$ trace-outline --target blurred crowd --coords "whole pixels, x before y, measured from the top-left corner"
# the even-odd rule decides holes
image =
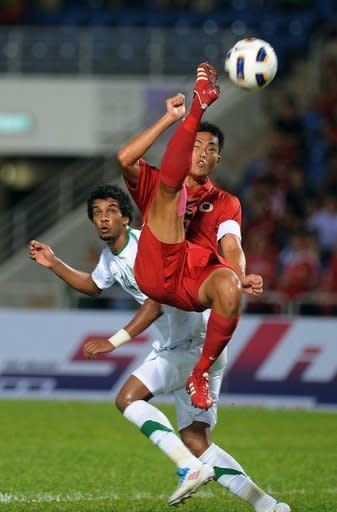
[[[237,192],[242,202],[244,215],[243,241],[247,259],[247,272],[263,274],[265,289],[279,292],[286,301],[296,299],[305,294],[321,291],[337,294],[337,56],[326,56],[321,65],[319,92],[304,110],[299,108],[298,99],[290,93],[278,98],[278,111],[271,117],[266,156],[260,161],[251,162],[245,169]]]
[[[271,116],[265,158],[251,162],[243,171],[241,181],[236,192],[242,201],[244,215],[243,230],[244,247],[247,257],[247,272],[263,274],[266,290],[277,293],[287,301],[293,301],[309,293],[325,292],[337,295],[337,49],[335,54],[328,54],[320,63],[319,93],[303,108],[303,102],[294,93],[287,93],[277,98],[277,111]],[[309,37],[320,22],[328,23],[337,11],[336,0],[147,0],[142,3],[132,0],[3,0],[0,3],[0,24],[73,24],[97,20],[101,23],[152,23],[165,26],[176,23],[180,18],[168,16],[168,11],[187,13],[187,21],[193,26],[194,21],[207,19],[197,14],[206,12],[214,17],[220,28],[237,19],[237,15],[276,47],[281,63],[291,61],[299,49],[307,51]],[[118,18],[105,15],[125,10],[126,16]],[[93,12],[102,14],[96,18],[91,16]],[[337,314],[337,299],[333,310]],[[161,18],[160,11],[166,12]],[[327,305],[326,312],[331,312]]]
[[[53,18],[47,16],[55,14],[54,21],[62,23],[62,15],[59,19],[56,14],[63,14],[75,10],[80,16],[76,19],[81,23],[85,18],[90,24],[90,19],[81,16],[81,12],[100,11],[143,11],[145,17],[138,17],[139,23],[147,22],[146,13],[157,12],[159,17],[161,11],[166,13],[174,11],[196,13],[228,12],[232,9],[242,13],[245,17],[245,12],[261,14],[261,9],[271,12],[277,10],[285,12],[295,10],[315,10],[318,17],[326,17],[334,7],[334,0],[212,0],[144,0],[140,2],[136,0],[0,0],[0,23],[7,24],[28,24],[53,22]],[[156,23],[170,23],[170,18],[159,18]]]

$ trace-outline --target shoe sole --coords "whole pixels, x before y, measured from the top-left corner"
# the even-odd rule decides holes
[[[278,502],[271,512],[291,512],[290,506],[283,502]]]
[[[170,506],[177,506],[184,503],[187,499],[191,498],[193,495],[201,486],[206,485],[210,482],[214,480],[214,476],[210,476],[212,477],[209,477],[205,480],[201,482],[198,486],[191,490],[186,492],[186,494],[185,494],[178,499],[172,502],[168,502],[169,507]]]

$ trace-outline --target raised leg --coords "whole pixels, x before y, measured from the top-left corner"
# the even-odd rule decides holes
[[[179,243],[185,238],[184,227],[184,209],[179,203],[182,199],[184,181],[191,167],[192,155],[196,135],[199,123],[205,110],[219,95],[219,90],[216,82],[217,78],[217,73],[214,67],[207,63],[202,63],[198,68],[193,100],[189,113],[182,123],[177,127],[168,144],[162,160],[160,172],[160,183],[149,211],[147,225],[158,240],[165,243]]]

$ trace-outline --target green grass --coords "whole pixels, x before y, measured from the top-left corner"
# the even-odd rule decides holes
[[[155,447],[117,412],[113,405],[104,403],[53,402],[35,401],[0,401],[0,494],[0,510],[20,512],[41,511],[120,512],[157,512],[167,509],[167,499],[177,485],[174,465]],[[337,512],[336,447],[337,416],[333,413],[231,408],[220,408],[219,422],[213,436],[214,441],[235,456],[259,485],[291,505],[293,512]],[[202,489],[184,507],[184,512],[242,512],[252,510],[249,506],[233,497],[218,484],[213,483]],[[174,407],[163,406],[162,410],[174,421]]]

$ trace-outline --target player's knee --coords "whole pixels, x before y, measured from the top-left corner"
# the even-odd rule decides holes
[[[206,437],[197,436],[192,432],[186,431],[182,431],[181,434],[181,438],[186,447],[190,450],[193,455],[197,457],[201,456],[202,454],[208,446],[208,443]]]
[[[220,278],[217,282],[218,290],[217,290],[220,303],[223,304],[224,308],[226,311],[226,315],[233,317],[238,316],[240,311],[242,298],[242,293],[241,284],[239,279],[234,272],[228,272]]]
[[[120,391],[117,396],[115,400],[115,404],[118,409],[122,414],[126,408],[134,401],[133,397],[131,393],[126,392],[121,393]]]

